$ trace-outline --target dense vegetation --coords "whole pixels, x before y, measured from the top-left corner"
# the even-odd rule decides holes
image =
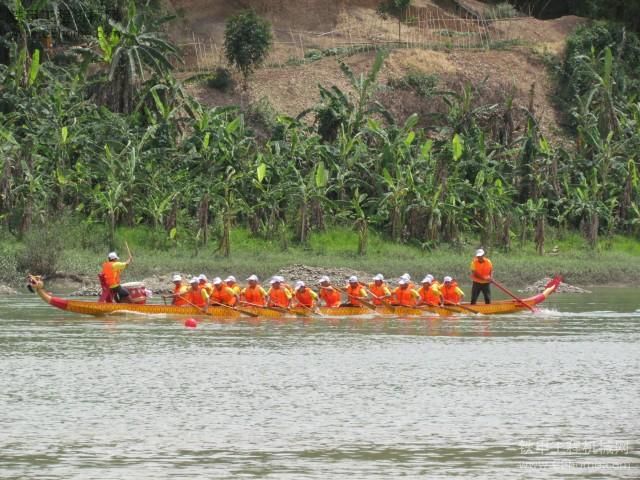
[[[353,87],[350,94],[328,85],[321,88],[321,103],[298,118],[277,117],[269,139],[260,142],[237,108],[209,108],[190,98],[172,75],[168,59],[179,54],[159,29],[165,19],[155,17],[152,10],[129,5],[120,21],[112,20],[96,27],[97,35],[86,48],[41,50],[16,35],[5,37],[11,53],[8,65],[0,65],[0,219],[5,230],[19,237],[57,217],[75,214],[92,226],[105,226],[105,237],[112,245],[117,226],[147,225],[156,232],[156,248],[208,244],[213,233],[224,256],[230,254],[233,225],[245,225],[254,237],[291,239],[303,245],[310,241],[310,233],[331,226],[352,225],[358,233],[358,252],[366,254],[370,228],[393,241],[429,248],[445,243],[456,245],[470,237],[508,251],[514,242],[533,239],[542,253],[549,225],[559,232],[580,231],[594,249],[601,235],[637,234],[640,225],[638,163],[640,147],[640,104],[638,100],[638,39],[630,32],[618,37],[609,26],[585,27],[573,37],[563,71],[563,83],[574,86],[567,96],[575,130],[576,149],[565,150],[542,136],[533,107],[520,111],[508,97],[503,103],[479,105],[470,86],[456,92],[428,89],[424,94],[446,106],[441,114],[427,120],[427,128],[419,128],[416,114],[398,124],[376,100],[377,76],[386,57],[381,52],[369,73],[357,76],[344,63],[341,68]],[[28,37],[37,16],[24,19],[20,32]],[[602,28],[612,34],[602,41]],[[86,235],[87,248],[96,237]]]

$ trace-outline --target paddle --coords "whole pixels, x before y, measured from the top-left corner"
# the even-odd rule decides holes
[[[242,309],[224,304],[213,300],[209,300],[210,304],[222,307],[231,310],[236,311],[242,314],[252,317],[259,317],[259,315],[253,312],[252,312]]]
[[[525,306],[527,308],[532,312],[535,312],[534,308],[527,304],[521,299],[511,292],[508,289],[492,278],[491,279],[491,283],[492,283],[505,293],[514,299],[520,304]]]
[[[295,306],[297,307],[301,307],[306,310],[310,312],[313,315],[324,317],[324,315],[320,312],[316,311],[311,308],[307,306],[302,304],[303,303],[299,303]]]
[[[474,314],[474,315],[478,315],[480,313],[479,312],[470,308],[466,306],[461,304],[457,304],[448,302],[445,302],[445,305],[449,305],[451,306],[460,308]],[[451,310],[455,311],[455,309],[453,309]]]
[[[391,304],[388,300],[383,297],[378,296],[365,287],[365,288],[370,295],[376,299],[380,301],[388,308],[393,312],[395,312],[395,306]]]
[[[128,254],[129,260],[132,260],[132,254],[130,249],[126,240],[125,241],[125,246],[127,250]]]
[[[288,313],[289,311],[287,308],[283,307],[270,306],[254,304],[249,302],[243,301],[239,301],[244,305],[251,306],[268,310],[274,311],[280,313]]]
[[[356,300],[361,303],[361,304],[374,311],[375,311],[377,307],[373,304],[361,298],[357,298]],[[333,287],[333,288],[342,293],[346,294],[348,299],[349,299],[350,296],[347,291],[338,287],[334,286]]]

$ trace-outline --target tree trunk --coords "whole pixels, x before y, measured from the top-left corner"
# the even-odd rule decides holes
[[[536,250],[539,255],[544,255],[545,231],[545,217],[546,216],[542,215],[538,217],[536,225],[535,236]]]

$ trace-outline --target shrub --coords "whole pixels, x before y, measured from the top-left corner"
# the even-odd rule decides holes
[[[208,87],[222,91],[225,91],[232,86],[233,82],[232,74],[227,68],[221,67],[217,67],[213,75],[208,78],[206,83]]]
[[[271,27],[268,21],[260,17],[254,11],[245,11],[230,17],[226,24],[225,31],[225,53],[229,62],[237,68],[242,74],[246,83],[248,77],[256,67],[263,63],[272,44],[272,38]]]
[[[388,83],[391,88],[413,90],[419,95],[424,98],[432,97],[438,84],[438,77],[435,75],[425,74],[420,72],[412,71],[407,74],[403,77],[398,79],[390,79]]]
[[[519,14],[518,10],[512,5],[507,2],[502,2],[490,8],[486,13],[486,17],[490,19],[495,19],[510,18],[517,17]]]
[[[22,272],[50,276],[55,274],[59,258],[65,247],[64,240],[62,234],[64,226],[60,224],[55,224],[51,225],[34,226],[25,236],[23,240],[24,246],[24,250],[18,255],[16,269]]]

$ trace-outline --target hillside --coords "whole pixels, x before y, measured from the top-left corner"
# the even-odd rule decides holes
[[[398,40],[398,23],[393,19],[383,20],[374,12],[379,0],[297,0],[245,0],[234,2],[219,0],[174,0],[169,3],[179,18],[172,29],[172,36],[182,47],[185,57],[183,68],[187,73],[212,71],[217,65],[225,65],[222,50],[224,26],[227,17],[245,8],[252,8],[272,22],[275,41],[274,48],[264,67],[257,71],[246,94],[241,97],[239,89],[224,93],[202,86],[191,86],[192,92],[202,101],[211,105],[246,104],[260,101],[276,112],[294,116],[315,104],[319,99],[318,84],[348,89],[348,83],[340,71],[336,57],[326,55],[327,50],[342,53],[352,50],[342,58],[357,73],[366,71],[372,63],[376,48]],[[565,39],[583,20],[577,17],[565,17],[546,21],[525,17],[489,22],[473,16],[486,10],[487,5],[475,0],[443,1],[413,0],[408,23],[402,24],[400,48],[394,48],[380,77],[382,85],[412,72],[438,76],[440,88],[459,90],[467,82],[474,86],[477,101],[502,103],[512,96],[515,108],[531,105],[532,86],[534,94],[532,104],[547,135],[556,138],[560,133],[561,114],[555,110],[551,100],[552,84],[543,60],[544,55],[556,55],[562,52]],[[409,91],[386,90],[379,98],[399,121],[415,111],[424,115],[438,107]]]

